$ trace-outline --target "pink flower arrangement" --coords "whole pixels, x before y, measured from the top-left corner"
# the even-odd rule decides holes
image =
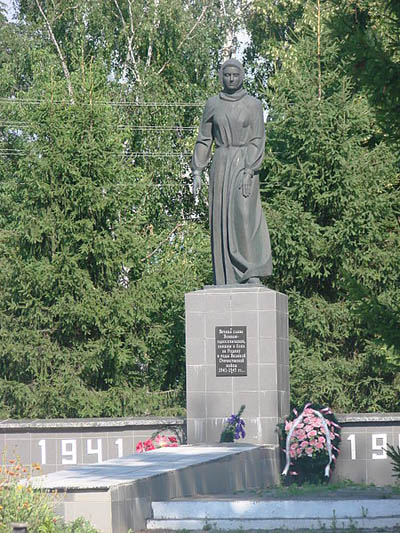
[[[175,436],[167,436],[158,434],[154,439],[149,439],[145,441],[140,441],[136,446],[136,452],[141,453],[161,448],[166,447],[179,447],[179,444]]]
[[[330,408],[317,406],[307,403],[301,411],[294,410],[280,427],[281,431],[281,440],[285,455],[286,465],[282,475],[288,474],[296,477],[296,483],[307,481],[320,480],[329,475],[333,469],[339,452],[340,436],[340,427]]]
[[[300,423],[297,424],[291,436],[290,448],[291,450],[300,448],[301,452],[299,456],[314,456],[326,447],[324,445],[326,442],[326,431],[320,418],[316,415],[311,407],[304,409],[305,416]],[[331,441],[340,436],[336,431],[339,427],[334,421],[325,418]],[[294,421],[285,420],[285,432],[288,433],[293,426]]]

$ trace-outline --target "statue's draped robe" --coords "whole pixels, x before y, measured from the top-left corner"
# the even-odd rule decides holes
[[[192,171],[202,171],[207,165],[211,156],[211,146],[215,142],[215,150],[210,170],[209,199],[211,238],[214,277],[214,284],[219,285],[243,283],[252,277],[262,277],[272,274],[272,264],[269,234],[260,202],[258,170],[261,165],[264,153],[265,137],[262,103],[241,89],[232,95],[224,93],[210,98],[206,103],[192,160]],[[241,184],[244,169],[253,173],[251,195],[245,198],[242,193]]]

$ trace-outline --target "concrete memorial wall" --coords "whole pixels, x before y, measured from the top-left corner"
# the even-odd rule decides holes
[[[6,420],[0,421],[0,448],[8,459],[14,459],[17,455],[26,467],[36,462],[41,468],[38,474],[50,473],[74,465],[91,464],[135,453],[136,443],[147,439],[158,430],[163,430],[167,434],[172,434],[174,429],[185,434],[186,424],[185,418],[148,418],[94,419],[27,420],[16,421]],[[341,452],[332,481],[348,479],[354,482],[381,485],[393,484],[392,467],[385,450],[386,444],[400,445],[400,413],[392,414],[353,414],[337,415],[342,428]]]
[[[341,435],[342,439],[339,458],[333,476],[333,481],[347,479],[357,483],[375,484],[380,486],[394,484],[395,479],[392,475],[392,464],[386,453],[387,445],[400,446],[400,413],[382,414],[359,414],[355,413],[336,416],[342,428]]]
[[[44,474],[64,469],[68,466],[101,463],[109,459],[113,459],[134,454],[139,441],[147,440],[157,432],[163,432],[169,435],[173,435],[177,433],[186,441],[186,423],[184,418],[164,417],[166,418],[147,417],[145,418],[74,419],[24,420],[6,420],[0,421],[0,448],[9,460],[18,458],[24,466],[39,465],[40,469],[35,473]]]

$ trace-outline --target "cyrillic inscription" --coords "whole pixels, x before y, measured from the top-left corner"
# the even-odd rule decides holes
[[[247,376],[247,326],[217,326],[215,329],[216,355],[216,377],[226,376]]]

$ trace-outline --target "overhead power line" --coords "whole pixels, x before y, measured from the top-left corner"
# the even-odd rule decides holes
[[[116,101],[100,101],[73,103],[69,101],[64,101],[36,99],[32,99],[8,98],[0,97],[0,103],[9,104],[39,105],[44,104],[53,104],[73,106],[82,105],[93,106],[91,105],[104,106],[137,107],[203,107],[205,102],[138,102]]]
[[[110,152],[105,152],[105,153],[118,155],[121,156],[147,157],[161,157],[159,158],[168,157],[188,157],[192,155],[190,152],[144,152],[146,151],[138,152],[132,152],[128,151],[124,152]],[[0,148],[0,156],[11,155],[21,155],[34,154],[34,152],[26,150],[6,148]],[[41,156],[44,154],[40,153],[40,154],[36,153],[36,154]]]
[[[11,121],[7,122],[7,121],[0,120],[0,126],[2,127],[23,126],[28,126],[34,124],[32,123],[21,121]]]
[[[137,189],[138,186],[141,185],[143,189],[152,188],[156,188],[160,189],[169,188],[177,189],[178,188],[180,192],[182,192],[189,188],[190,190],[190,184],[180,183],[149,183],[145,184],[135,183],[122,183],[118,182],[120,183],[111,184],[104,186],[104,185],[95,187],[100,190],[105,189],[105,193],[106,192],[111,189],[119,188],[133,188]],[[4,182],[0,181],[0,188],[8,187],[14,185],[26,185],[29,183],[25,181],[10,181]]]
[[[156,132],[161,131],[194,131],[198,129],[196,126],[182,126],[178,125],[170,126],[144,125],[136,125],[122,124],[118,124],[118,128],[128,128],[134,130],[152,131]],[[31,126],[38,124],[45,124],[42,122],[36,122],[34,123],[13,121],[13,122],[0,121],[0,127],[19,128]]]
[[[136,126],[124,125],[120,125],[120,127],[125,127],[130,128],[136,130],[143,130],[148,131],[146,130],[155,131],[174,131],[179,130],[190,131],[197,130],[198,128],[194,126],[181,126],[177,125],[173,126],[164,126],[150,125]]]

